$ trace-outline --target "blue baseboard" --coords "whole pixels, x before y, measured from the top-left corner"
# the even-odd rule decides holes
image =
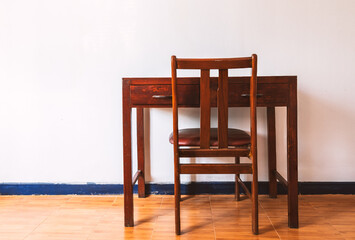
[[[123,184],[95,184],[91,183],[85,184],[65,184],[43,183],[4,183],[0,185],[0,195],[66,195],[70,194],[85,195],[116,194],[123,194]],[[355,182],[299,182],[299,194],[355,194]],[[187,184],[181,184],[181,193],[185,195],[206,194],[234,194],[234,182],[194,182]],[[172,195],[174,192],[174,188],[173,184],[146,184],[146,194],[153,194]],[[259,182],[259,194],[268,194],[268,182]],[[285,188],[279,184],[278,189],[278,194],[286,194],[287,192]],[[137,193],[137,184],[134,188],[134,192]],[[250,181],[245,184],[250,188]]]
[[[11,183],[7,184],[5,183],[0,185],[0,194],[3,195],[67,195],[72,194],[83,195],[106,194],[123,194],[123,184],[65,184],[43,183]]]

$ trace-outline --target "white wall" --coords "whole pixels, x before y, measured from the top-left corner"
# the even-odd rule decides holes
[[[299,181],[355,181],[354,159],[355,153],[355,97],[355,2],[351,0],[304,0],[296,1],[274,0],[265,1],[207,0],[192,1],[186,0],[123,1],[107,0],[60,0],[39,1],[16,0],[0,1],[0,182],[122,183],[122,132],[121,109],[121,78],[131,76],[170,76],[170,56],[174,54],[181,57],[217,57],[246,56],[256,52],[259,57],[259,75],[298,75],[299,119]],[[172,148],[167,140],[172,124],[171,110],[166,109],[146,111],[151,120],[147,122],[150,151],[147,151],[148,181],[161,183],[173,181]],[[259,138],[260,180],[266,180],[265,109],[259,109]],[[277,112],[278,142],[282,149],[285,145],[285,110],[280,108]],[[241,110],[230,113],[237,125],[247,129],[247,111]],[[185,123],[197,124],[198,113],[194,110],[184,110]],[[231,176],[197,176],[191,180],[232,180]],[[280,172],[285,173],[285,151],[278,151]]]

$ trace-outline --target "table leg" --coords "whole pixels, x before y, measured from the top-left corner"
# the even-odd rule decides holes
[[[133,227],[134,223],[133,212],[133,196],[132,173],[132,163],[131,140],[131,118],[130,95],[130,91],[128,83],[129,82],[123,81],[122,92],[123,99],[122,103],[123,133],[123,158],[124,180],[124,225],[127,227]]]
[[[287,141],[288,145],[287,154],[287,169],[288,191],[288,220],[290,228],[298,228],[299,223],[298,218],[298,151],[297,146],[298,142],[297,137],[297,87],[296,82],[290,82],[290,93],[289,104],[287,108]]]
[[[145,169],[144,150],[144,109],[142,108],[137,108],[137,149],[138,167],[138,171],[142,171],[138,179],[138,197],[140,198],[144,198],[145,196],[145,174],[144,167]]]
[[[268,171],[269,181],[269,197],[272,198],[276,198],[277,196],[277,180],[275,175],[276,169],[276,141],[275,120],[275,107],[267,107],[267,128],[268,150],[268,165],[269,173]]]

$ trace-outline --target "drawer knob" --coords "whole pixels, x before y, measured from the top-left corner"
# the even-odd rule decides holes
[[[157,99],[171,99],[172,97],[172,95],[153,95],[152,98]]]
[[[241,94],[241,97],[250,97],[250,94]],[[262,94],[256,94],[257,97],[261,97],[264,95]]]

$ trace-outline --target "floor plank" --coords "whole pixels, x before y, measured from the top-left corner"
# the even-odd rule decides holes
[[[184,200],[181,205],[182,236],[175,236],[174,229],[174,196],[158,195],[153,195],[144,199],[134,196],[135,212],[135,227],[125,228],[123,224],[123,195],[111,196],[88,196],[66,195],[64,196],[0,196],[0,240],[64,240],[68,239],[73,240],[153,239],[160,240],[165,239],[273,239],[338,239],[346,240],[355,239],[355,195],[301,195],[299,199],[300,229],[289,229],[287,223],[287,197],[283,195],[275,199],[271,199],[264,195],[259,196],[259,218],[260,234],[256,236],[251,233],[251,202],[244,197],[242,201],[236,202],[233,195],[211,195],[183,196]]]

